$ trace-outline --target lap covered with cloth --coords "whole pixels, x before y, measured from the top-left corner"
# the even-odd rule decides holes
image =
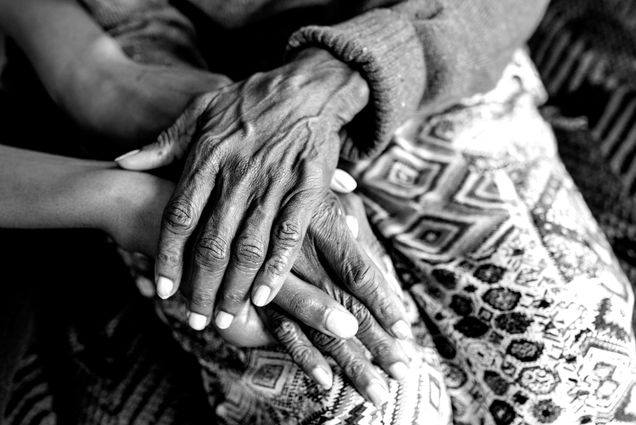
[[[553,133],[536,108],[546,96],[527,55],[518,52],[496,88],[487,94],[476,96],[433,116],[415,118],[402,125],[384,151],[374,159],[356,164],[352,169],[368,208],[370,219],[395,262],[416,335],[412,350],[412,373],[404,383],[388,380],[392,399],[379,410],[363,399],[337,369],[332,389],[319,389],[294,363],[288,355],[279,349],[238,349],[228,345],[211,329],[198,334],[187,328],[185,306],[177,301],[159,306],[160,315],[169,323],[177,340],[198,359],[209,398],[221,420],[227,423],[316,423],[345,424],[464,423],[515,424],[632,423],[636,413],[631,401],[636,379],[636,355],[631,324],[633,297],[630,285],[620,269],[609,246],[558,157]]]
[[[331,390],[320,389],[299,369],[284,350],[277,348],[238,349],[224,342],[211,328],[199,334],[187,326],[185,305],[179,299],[157,304],[157,311],[183,349],[196,357],[210,403],[221,423],[346,424],[457,423],[515,424],[632,423],[636,412],[631,402],[634,382],[634,337],[631,329],[632,293],[604,238],[558,158],[553,134],[536,109],[545,95],[527,57],[519,52],[493,91],[465,99],[432,116],[427,110],[404,124],[375,158],[354,163],[351,169],[367,204],[369,217],[395,263],[416,336],[410,350],[413,357],[411,376],[403,382],[389,381],[391,400],[379,409],[362,399],[334,363],[336,374]],[[121,400],[132,413],[129,422],[142,421],[149,398],[125,387]],[[88,408],[97,423],[125,422],[121,415],[97,396]],[[422,74],[405,90],[406,79],[392,81],[409,104],[420,102],[426,76]],[[16,390],[7,423],[22,423],[25,401],[36,399]],[[389,96],[384,112],[394,110],[400,98]],[[403,54],[384,58],[403,59],[401,71],[413,65]],[[26,359],[20,377],[30,374],[34,363]],[[30,417],[54,423],[50,415],[38,415],[32,408]],[[160,394],[153,394],[152,405],[165,406]],[[144,373],[142,368],[130,372],[138,383]],[[126,50],[131,57],[143,56],[141,50]],[[454,78],[438,81],[454,88]],[[37,399],[45,399],[43,387],[38,387]],[[430,90],[432,98],[445,90]],[[427,66],[426,71],[444,69]]]

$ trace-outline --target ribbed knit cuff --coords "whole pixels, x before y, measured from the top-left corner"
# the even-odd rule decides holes
[[[424,55],[414,27],[403,15],[387,9],[376,9],[345,22],[330,27],[310,26],[302,28],[291,36],[288,48],[292,52],[309,46],[323,48],[361,73],[369,85],[371,94],[369,106],[362,111],[347,128],[351,141],[344,144],[341,151],[341,156],[350,160],[357,160],[377,154],[388,142],[396,128],[415,111],[424,93],[426,82]]]

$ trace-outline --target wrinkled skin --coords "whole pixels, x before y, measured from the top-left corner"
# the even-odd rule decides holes
[[[186,285],[191,311],[199,324],[209,322],[215,308],[217,325],[227,327],[252,296],[254,304],[262,306],[274,299],[300,251],[311,214],[325,195],[336,166],[340,149],[340,131],[368,102],[368,88],[358,73],[323,50],[309,48],[287,65],[269,72],[256,74],[247,79],[199,97],[173,126],[161,135],[158,144],[120,162],[125,169],[140,169],[138,162],[145,162],[145,169],[166,164],[188,152],[182,176],[164,213],[155,266],[159,295],[168,286],[166,297],[175,293],[179,285]]]
[[[181,179],[163,215],[162,229],[155,266],[156,276],[169,277],[174,283],[168,297],[179,288],[188,300],[190,311],[205,318],[204,325],[208,325],[214,307],[233,316],[233,322],[217,328],[228,342],[241,346],[259,346],[277,340],[284,344],[298,364],[312,377],[317,366],[331,373],[320,351],[333,356],[363,395],[370,383],[380,381],[380,376],[361,350],[361,341],[386,371],[396,377],[391,366],[409,361],[391,335],[407,339],[409,329],[398,291],[394,291],[377,265],[382,263],[366,254],[372,246],[378,248],[359,201],[355,213],[362,225],[361,240],[369,242],[366,249],[355,241],[345,224],[340,205],[326,188],[334,169],[343,135],[342,128],[367,102],[368,90],[365,83],[359,85],[359,76],[328,55],[320,54],[318,62],[311,54],[290,66],[269,74],[261,74],[198,98],[157,142],[117,162],[122,168],[144,170],[160,167],[188,155]],[[360,324],[355,339],[329,328],[326,318],[333,310],[350,311]],[[273,300],[276,306],[257,311],[249,301],[249,290],[253,281],[272,289],[266,302]],[[292,275],[287,274],[299,253]]]
[[[347,248],[335,252],[347,253],[345,258],[333,257],[324,261],[331,270],[349,262],[357,256],[372,256],[375,263],[380,264],[385,254],[369,227],[361,200],[355,195],[340,196],[342,203],[333,195],[328,195],[316,210],[292,274],[274,300],[275,306],[260,308],[250,306],[242,310],[230,328],[218,331],[228,341],[240,346],[257,346],[271,343],[271,336],[285,347],[296,362],[308,375],[315,376],[316,367],[332,373],[322,354],[331,355],[359,391],[368,398],[367,388],[374,383],[382,383],[383,379],[365,355],[363,346],[371,353],[375,362],[394,378],[401,379],[392,366],[398,363],[409,364],[409,359],[396,340],[384,330],[376,318],[359,300],[365,300],[373,306],[375,311],[385,311],[400,307],[392,306],[388,300],[399,298],[399,287],[388,285],[382,288],[373,287],[373,277],[346,285],[348,292],[333,282],[323,264],[318,259],[317,251],[324,243],[332,243],[336,235]],[[344,339],[335,337],[324,325],[327,310],[333,307],[337,308],[339,303],[355,316],[359,324],[356,338]],[[344,214],[354,216],[360,224],[359,240],[364,244],[357,244],[344,222]],[[383,273],[382,265],[365,270],[351,271],[348,275]]]
[[[367,222],[361,200],[355,195],[340,196],[338,201],[334,195],[328,195],[314,212],[309,230],[293,272],[288,278],[271,306],[257,309],[250,303],[242,310],[229,328],[218,332],[229,342],[244,347],[267,345],[278,342],[284,345],[300,367],[321,385],[328,387],[331,383],[332,373],[322,354],[331,355],[362,394],[366,395],[370,383],[381,382],[380,376],[362,351],[360,340],[373,355],[376,362],[395,378],[400,378],[392,367],[399,362],[408,365],[408,360],[394,339],[387,334],[380,325],[381,318],[370,311],[401,310],[399,285],[386,269],[382,248],[375,238]],[[141,210],[136,206],[122,217],[130,217],[129,221],[120,225],[126,232],[110,232],[123,248],[153,254],[159,228],[161,212],[168,200],[173,187],[168,181],[149,176],[142,181],[153,183],[144,192],[152,192],[149,203],[143,202]],[[337,338],[327,325],[327,317],[332,310],[351,312],[360,325],[357,329],[357,338]],[[136,280],[144,292],[148,292],[149,283],[145,277],[153,267],[140,255],[126,255],[127,263],[135,269]],[[333,272],[332,264],[338,265],[344,258],[353,269],[349,276],[367,276],[349,283],[351,295],[330,277]],[[360,301],[375,293],[377,281],[375,274],[386,273],[385,280],[394,284],[377,287],[379,296],[368,302],[372,308],[365,308]],[[319,247],[333,240],[339,241],[324,261],[316,260]],[[357,241],[345,223],[345,216],[354,216],[359,228]],[[316,375],[317,367],[325,372],[321,377]],[[377,305],[375,300],[388,300]]]

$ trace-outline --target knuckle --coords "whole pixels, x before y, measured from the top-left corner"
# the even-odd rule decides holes
[[[238,305],[244,303],[246,300],[246,296],[244,293],[237,291],[224,291],[221,297],[221,301],[225,306],[230,305]]]
[[[344,367],[346,374],[352,379],[358,379],[362,377],[366,369],[366,365],[365,361],[356,357],[351,357],[346,363]]]
[[[378,297],[375,301],[373,308],[376,316],[380,318],[393,318],[398,314],[396,310],[396,306],[395,305],[390,298],[384,297]]]
[[[363,305],[359,302],[353,299],[354,298],[349,298],[347,305],[348,310],[355,316],[358,322],[358,333],[364,333],[369,331],[374,324],[374,320],[371,315],[368,309]]]
[[[263,242],[253,237],[242,237],[238,242],[236,246],[235,257],[238,265],[247,268],[252,269],[261,265],[264,260],[265,254],[265,248]]]
[[[227,172],[228,174],[236,184],[249,184],[253,175],[255,167],[250,162],[243,158],[235,158],[227,165]]]
[[[195,215],[192,203],[184,199],[172,199],[165,210],[164,217],[165,222],[172,231],[176,233],[188,233],[192,231],[194,227],[194,217]]]
[[[303,366],[309,365],[312,361],[314,357],[314,351],[306,345],[302,344],[297,344],[289,349],[290,354],[295,362]]]
[[[289,301],[289,307],[291,311],[305,315],[311,310],[313,310],[314,304],[313,300],[307,297],[297,293],[292,296]]]
[[[278,277],[283,276],[286,270],[287,264],[286,257],[279,255],[274,255],[268,262],[266,270],[268,274]]]
[[[180,262],[180,257],[179,253],[175,250],[171,249],[161,248],[158,253],[156,257],[156,261],[158,266],[162,266],[173,267],[177,266]]]
[[[286,319],[280,319],[275,324],[275,333],[277,338],[282,344],[286,345],[290,345],[296,342],[298,337],[297,332],[296,325],[292,322]]]
[[[343,341],[339,339],[332,337],[321,332],[315,330],[311,330],[311,338],[314,344],[319,348],[324,351],[333,355],[342,347]]]
[[[353,293],[364,293],[372,289],[375,278],[375,274],[373,270],[370,266],[364,265],[353,264],[349,262],[345,270],[345,281],[348,282],[350,288]]]
[[[199,241],[195,249],[194,258],[197,263],[205,267],[212,267],[221,263],[225,263],[228,258],[229,245],[226,239],[219,235],[204,235]]]
[[[211,309],[214,303],[214,299],[209,293],[202,291],[196,291],[192,294],[190,302],[191,306],[195,306],[201,309],[207,310]]]
[[[392,357],[395,351],[394,347],[389,343],[385,341],[377,343],[373,349],[375,356],[376,357],[381,360],[384,359],[388,359]]]
[[[276,234],[276,238],[280,247],[285,248],[291,248],[297,245],[300,241],[301,232],[299,224],[295,221],[291,220],[284,220],[278,227]]]

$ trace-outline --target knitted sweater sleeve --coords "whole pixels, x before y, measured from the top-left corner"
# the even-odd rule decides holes
[[[347,21],[331,26],[310,26],[301,28],[290,37],[289,48],[294,50],[309,46],[318,46],[326,49],[362,73],[371,88],[371,99],[368,108],[353,122],[349,132],[350,139],[344,143],[341,155],[351,161],[376,154],[387,142],[394,130],[420,107],[433,110],[469,95],[486,91],[493,87],[516,49],[524,44],[538,23],[547,5],[548,0],[408,0],[395,3],[391,7],[371,9]]]

